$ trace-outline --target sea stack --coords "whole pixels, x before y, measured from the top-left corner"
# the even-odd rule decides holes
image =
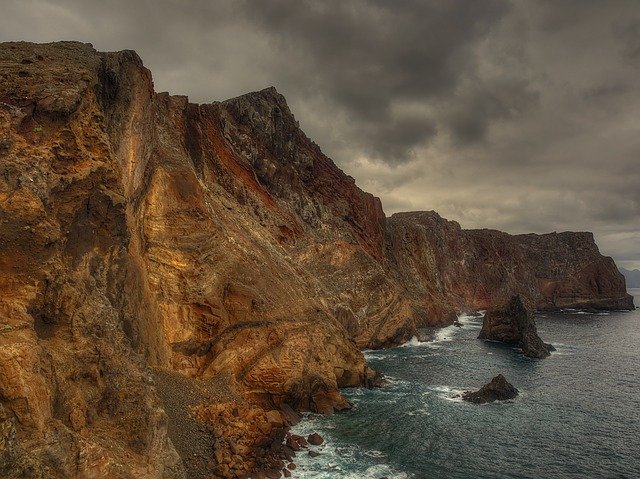
[[[524,354],[529,357],[541,359],[549,356],[552,346],[544,343],[538,335],[534,319],[533,308],[529,307],[520,295],[514,295],[506,305],[487,311],[483,321],[483,326],[478,338],[482,339],[498,341],[511,344],[518,344],[522,349]]]
[[[500,374],[493,378],[490,383],[487,384],[477,391],[469,391],[463,392],[460,396],[463,400],[477,404],[482,404],[499,400],[507,400],[515,398],[519,392],[514,386],[510,384],[502,374]]]

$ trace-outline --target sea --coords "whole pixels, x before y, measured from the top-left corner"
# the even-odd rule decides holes
[[[326,441],[314,449],[321,453],[315,459],[303,451],[295,458],[294,478],[404,479],[441,478],[640,478],[640,310],[591,313],[569,309],[559,314],[540,313],[536,315],[537,331],[544,341],[553,344],[558,350],[545,360],[526,359],[517,348],[477,339],[483,317],[460,316],[461,327],[450,326],[437,331],[434,341],[424,343],[414,339],[395,349],[365,352],[368,363],[387,377],[389,385],[380,389],[348,389],[343,392],[355,406],[351,411],[328,417],[310,415],[293,430],[299,434],[320,433]],[[500,372],[521,392],[515,400],[479,405],[464,402],[454,396],[465,390],[478,389]],[[635,303],[640,306],[640,289],[634,289]]]

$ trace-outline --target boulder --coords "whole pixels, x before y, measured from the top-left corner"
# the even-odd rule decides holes
[[[487,311],[483,320],[483,326],[478,338],[482,339],[498,341],[511,344],[517,344],[521,347],[524,354],[529,357],[541,359],[550,355],[550,347],[542,341],[538,335],[534,319],[533,309],[527,305],[520,295],[514,295],[506,305]]]
[[[318,433],[313,433],[308,436],[307,440],[309,444],[316,446],[323,444],[324,440]]]
[[[291,435],[287,437],[286,441],[286,445],[294,451],[299,451],[302,449],[302,445],[298,442],[297,437],[298,436],[292,435]]]
[[[477,404],[482,404],[499,400],[501,401],[515,398],[518,394],[518,390],[514,386],[510,384],[502,374],[500,374],[493,378],[490,383],[487,384],[477,391],[467,391],[458,396],[462,398],[463,400]]]

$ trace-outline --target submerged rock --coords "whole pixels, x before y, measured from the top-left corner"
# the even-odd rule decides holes
[[[503,342],[511,344],[518,344],[522,349],[524,354],[529,357],[541,359],[549,356],[552,346],[545,344],[538,336],[532,308],[528,307],[520,295],[514,295],[507,305],[488,311],[484,317],[482,329],[478,338]]]
[[[510,384],[502,374],[499,375],[493,378],[490,383],[487,384],[477,391],[466,391],[459,395],[463,400],[477,404],[482,404],[499,400],[507,400],[515,398],[518,394],[518,390],[514,386]]]

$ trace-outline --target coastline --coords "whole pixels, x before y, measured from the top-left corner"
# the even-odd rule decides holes
[[[387,422],[382,418],[386,411],[395,411],[396,406],[403,407],[413,381],[389,376],[385,373],[392,387],[380,390],[378,394],[358,389],[350,389],[345,396],[354,401],[354,410],[340,413],[340,417],[327,417],[319,415],[305,415],[305,420],[291,430],[295,433],[303,435],[313,429],[325,434],[326,443],[319,452],[324,455],[317,458],[307,458],[304,451],[296,456],[297,472],[293,477],[316,479],[339,477],[360,478],[364,477],[415,478],[425,477],[394,468],[393,452],[396,448],[377,449],[371,445],[377,443],[375,430]],[[557,351],[551,353],[551,362],[539,362],[524,357],[513,347],[475,340],[482,323],[472,318],[461,328],[451,327],[439,328],[438,340],[421,343],[414,338],[403,345],[391,349],[364,351],[368,363],[375,367],[381,364],[410,365],[417,362],[415,367],[456,347],[461,347],[463,339],[483,351],[486,357],[521,368],[529,374],[534,371],[556,370],[560,365],[569,362],[578,354],[589,354],[567,338],[555,335],[549,331],[560,327],[567,334],[588,334],[588,329],[581,329],[594,321],[606,328],[608,324],[613,328],[622,319],[633,320],[637,313],[626,311],[591,312],[587,311],[572,310],[561,313],[542,313],[539,317],[543,337],[557,343]],[[532,386],[522,388],[520,397],[506,405],[499,404],[480,406],[467,404],[454,396],[465,390],[476,388],[481,384],[467,380],[461,383],[452,379],[443,382],[454,385],[429,385],[418,394],[427,394],[429,401],[441,404],[438,408],[425,407],[405,412],[407,421],[432,416],[440,409],[447,410],[446,405],[474,414],[474,407],[484,408],[485,414],[507,408],[510,416],[524,413],[524,409],[543,399],[547,393],[543,390],[531,390]],[[370,417],[369,427],[373,428],[370,439],[353,443],[345,435],[349,430],[362,431],[365,417]],[[455,376],[460,376],[460,369],[465,370],[472,359],[465,359],[464,347],[458,362],[450,367],[457,371]],[[524,378],[513,374],[508,378],[515,384],[521,384]],[[447,473],[440,477],[472,477]],[[487,376],[501,371],[491,368],[487,370]],[[640,297],[640,289],[631,292],[636,298]],[[446,370],[440,370],[440,376],[447,377]],[[373,448],[366,452],[367,443]],[[361,432],[356,437],[367,435]]]

